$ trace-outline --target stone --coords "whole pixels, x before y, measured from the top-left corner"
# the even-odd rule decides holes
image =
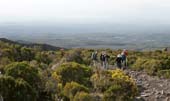
[[[136,97],[137,100],[141,99],[140,95],[139,97]]]
[[[141,97],[148,97],[152,94],[148,93],[143,93],[145,94],[141,94]]]
[[[163,87],[163,85],[161,84],[158,86]]]
[[[161,94],[164,95],[164,91],[162,89]]]
[[[150,85],[151,84],[146,84],[146,87],[149,87]]]
[[[169,97],[167,97],[166,96],[165,101],[170,101]]]
[[[170,96],[170,92],[167,92],[166,95],[169,96]]]

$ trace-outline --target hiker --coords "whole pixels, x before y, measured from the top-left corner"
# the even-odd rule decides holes
[[[103,68],[104,56],[104,52],[102,52],[100,56],[101,65]]]
[[[62,58],[63,57],[65,53],[64,54],[64,49],[62,49],[64,48],[60,49],[61,53]]]
[[[97,60],[98,60],[97,57],[98,52],[96,51],[92,53],[91,58],[93,62],[93,66],[96,66]]]
[[[128,51],[125,49],[124,49],[121,54],[123,66],[123,68],[127,68],[127,59]]]
[[[122,69],[122,61],[123,63],[122,55],[120,54],[118,54],[116,60],[116,64],[119,69]]]
[[[100,57],[101,63],[103,68],[106,69],[107,69],[108,63],[108,59],[111,57],[107,55],[106,52],[102,52],[102,53]]]

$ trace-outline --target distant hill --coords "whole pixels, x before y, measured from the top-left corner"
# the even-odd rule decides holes
[[[56,47],[51,45],[45,44],[40,44],[36,43],[26,42],[21,40],[17,41],[13,41],[5,38],[0,38],[0,41],[11,44],[18,44],[22,46],[30,47],[31,48],[35,47],[39,47],[44,51],[51,51],[49,50],[54,51],[62,49],[62,47]]]

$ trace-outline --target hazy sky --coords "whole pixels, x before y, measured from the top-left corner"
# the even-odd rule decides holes
[[[107,23],[140,24],[170,24],[170,0],[0,0],[0,23],[17,22],[15,23],[24,22],[43,22],[64,23]]]

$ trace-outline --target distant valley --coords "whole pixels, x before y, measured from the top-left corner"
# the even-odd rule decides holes
[[[138,50],[149,49],[155,49],[159,48],[170,47],[170,32],[169,27],[165,26],[152,26],[154,27],[144,26],[127,25],[111,24],[106,25],[98,24],[89,24],[85,25],[77,24],[69,25],[59,24],[55,25],[42,23],[35,25],[31,23],[29,24],[22,24],[18,25],[18,24],[13,23],[11,24],[0,24],[0,38],[5,38],[22,43],[27,44],[34,43],[47,44],[52,45],[57,47],[74,48],[103,48],[120,49],[125,48]]]
[[[44,43],[59,47],[72,48],[110,48],[115,49],[124,48],[140,50],[145,49],[153,49],[166,47],[170,47],[170,35],[168,34],[124,34],[106,33],[97,33],[79,34],[2,34],[1,32],[0,37],[2,37],[7,38],[12,40],[17,41],[21,43]]]

